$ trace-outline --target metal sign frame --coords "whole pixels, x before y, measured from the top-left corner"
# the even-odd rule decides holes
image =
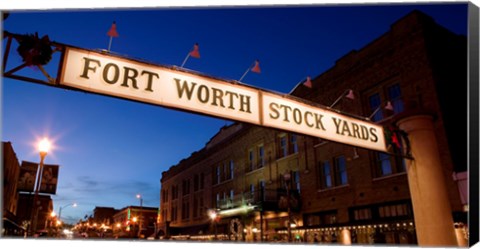
[[[42,65],[36,65],[42,74],[35,78],[27,74],[20,74],[28,65],[24,63],[6,71],[12,41],[23,36],[4,31],[4,37],[7,41],[3,63],[3,76],[10,78],[72,90],[92,93],[166,107],[172,109],[228,119],[315,137],[390,154],[386,145],[383,127],[364,118],[341,112],[297,97],[247,85],[234,80],[225,80],[175,66],[165,66],[128,58],[102,50],[89,50],[51,41],[53,56],[59,55],[57,68],[52,77]],[[124,77],[121,84],[119,77]],[[118,70],[124,70],[120,75]],[[138,80],[141,75],[143,81]]]

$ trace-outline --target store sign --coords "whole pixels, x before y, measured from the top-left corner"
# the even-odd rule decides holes
[[[169,68],[114,56],[98,52],[66,47],[65,55],[60,76],[60,84],[69,87],[86,91],[129,99],[142,102],[239,121],[319,137],[338,142],[375,150],[386,151],[382,127],[372,123],[359,120],[295,100],[291,98],[240,84],[225,81],[174,68]]]

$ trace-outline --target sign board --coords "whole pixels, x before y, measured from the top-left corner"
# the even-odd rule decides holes
[[[41,182],[39,192],[43,193],[52,194],[56,194],[57,184],[58,183],[59,165],[52,165],[44,164]]]
[[[360,120],[319,107],[301,102],[287,95],[277,94],[241,84],[222,80],[177,69],[146,63],[98,52],[69,47],[66,47],[59,83],[61,85],[90,92],[98,93],[183,110],[269,127],[322,138],[329,140],[378,151],[387,151],[382,127],[373,123]]]
[[[22,161],[20,169],[19,178],[17,186],[17,190],[19,191],[32,192],[34,191],[34,187],[37,175],[38,168],[39,164],[34,162]]]

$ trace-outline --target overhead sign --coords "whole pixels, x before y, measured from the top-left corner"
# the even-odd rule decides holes
[[[386,151],[383,127],[298,101],[282,95],[265,91],[241,84],[234,83],[180,70],[114,56],[107,54],[70,47],[66,47],[60,78],[60,84],[66,86],[91,92],[114,96],[152,104],[214,116],[314,136],[338,142],[380,151]]]
[[[34,162],[22,161],[22,164],[21,164],[17,187],[17,191],[33,192],[37,174],[39,164]]]

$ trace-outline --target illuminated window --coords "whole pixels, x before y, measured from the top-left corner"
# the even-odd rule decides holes
[[[353,210],[353,216],[354,220],[368,220],[372,219],[372,213],[371,208],[358,208]]]
[[[388,205],[380,206],[378,209],[379,213],[379,217],[384,218],[391,217],[395,217],[408,216],[411,214],[410,211],[408,204],[394,204],[392,205]]]

